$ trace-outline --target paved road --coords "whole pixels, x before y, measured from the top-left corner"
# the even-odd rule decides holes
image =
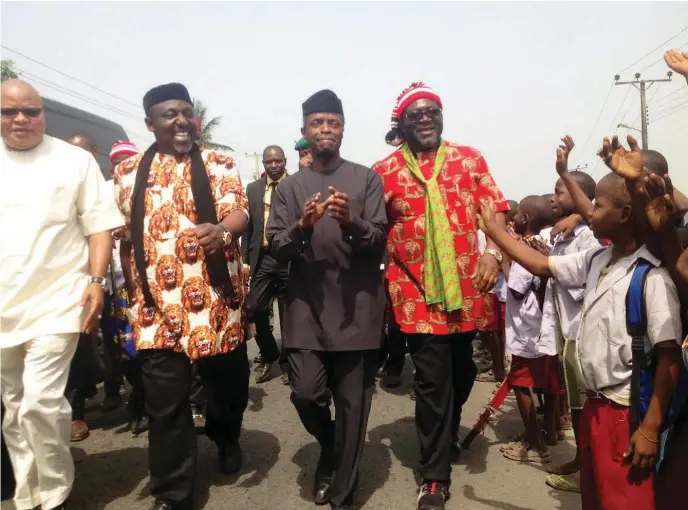
[[[305,432],[289,399],[289,391],[278,378],[261,385],[251,384],[249,408],[246,412],[241,442],[245,461],[240,476],[225,477],[216,470],[215,448],[204,435],[199,438],[199,471],[197,481],[197,507],[214,510],[248,508],[254,510],[292,509],[317,509],[311,498],[312,475],[319,453],[317,443]],[[514,400],[509,397],[484,436],[475,440],[470,451],[466,451],[452,474],[452,495],[447,509],[558,510],[576,510],[580,508],[578,495],[554,492],[544,484],[545,475],[541,467],[521,465],[503,458],[498,449],[500,443],[518,432],[520,422]],[[103,416],[97,408],[98,400],[94,399],[87,417],[92,429],[91,437],[72,448],[77,464],[77,477],[70,508],[74,510],[149,510],[153,502],[147,490],[147,436],[133,438],[126,428],[126,413],[122,410]],[[356,500],[361,509],[415,510],[416,486],[412,467],[416,466],[418,446],[413,422],[414,404],[406,395],[411,383],[410,366],[407,362],[403,387],[391,393],[379,387],[374,397]],[[495,386],[487,383],[477,383],[465,412],[465,427],[471,427]],[[555,462],[569,457],[573,450],[570,440],[553,448]],[[255,352],[255,342],[250,342],[251,357]]]

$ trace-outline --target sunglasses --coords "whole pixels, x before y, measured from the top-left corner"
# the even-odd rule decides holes
[[[428,108],[426,109],[410,111],[405,114],[406,119],[410,122],[415,124],[419,122],[426,116],[432,120],[438,119],[442,114],[442,110],[439,108]]]
[[[35,118],[39,117],[43,110],[43,108],[1,108],[0,113],[3,118],[16,118],[20,113],[24,116],[30,118]]]

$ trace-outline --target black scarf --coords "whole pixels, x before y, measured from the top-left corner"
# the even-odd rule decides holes
[[[145,191],[152,162],[158,150],[157,143],[153,143],[143,156],[139,164],[132,197],[131,220],[131,233],[135,263],[137,269],[146,306],[152,307],[156,304],[151,293],[147,277],[144,244]],[[209,223],[214,225],[218,223],[214,200],[205,166],[198,146],[194,144],[190,152],[191,162],[191,186],[197,219],[197,224]],[[235,295],[223,249],[212,255],[206,253],[205,260],[208,273],[212,287],[221,297],[235,305]]]

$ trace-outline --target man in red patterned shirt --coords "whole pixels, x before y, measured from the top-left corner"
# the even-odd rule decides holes
[[[420,473],[423,480],[418,497],[418,510],[444,509],[450,480],[452,458],[458,456],[458,433],[462,407],[470,393],[476,373],[472,357],[472,339],[485,314],[484,295],[497,281],[502,256],[490,239],[482,256],[479,252],[475,214],[481,198],[492,198],[497,206],[499,220],[504,226],[504,213],[508,208],[480,153],[476,150],[443,141],[441,137],[443,127],[442,102],[434,91],[422,83],[414,83],[399,96],[392,118],[393,129],[387,136],[388,143],[399,145],[399,149],[374,167],[383,180],[389,223],[387,284],[395,319],[402,332],[406,334],[410,352],[415,366],[416,422],[421,451]]]

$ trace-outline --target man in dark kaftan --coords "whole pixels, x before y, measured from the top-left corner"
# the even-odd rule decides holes
[[[320,443],[322,451],[316,472],[314,495],[316,504],[330,503],[332,508],[345,509],[353,508],[353,494],[367,427],[383,330],[385,298],[380,269],[386,245],[387,220],[380,177],[369,168],[341,159],[339,152],[345,126],[341,102],[333,92],[326,90],[315,94],[303,104],[303,133],[312,152],[313,163],[277,186],[267,228],[267,235],[271,250],[278,259],[291,263],[285,299],[285,316],[283,324],[283,341],[287,349],[293,402],[305,427]],[[328,386],[334,398],[336,420],[331,419]]]

